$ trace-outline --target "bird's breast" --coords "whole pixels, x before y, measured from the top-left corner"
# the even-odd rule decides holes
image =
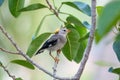
[[[62,37],[60,37],[57,41],[56,45],[53,46],[47,49],[53,51],[63,48],[66,42],[67,42],[66,38]]]

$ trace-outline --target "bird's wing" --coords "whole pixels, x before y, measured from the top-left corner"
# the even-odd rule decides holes
[[[41,49],[45,49],[53,46],[56,45],[56,44],[58,40],[58,39],[57,35],[54,35],[52,36],[45,42],[41,48]]]
[[[57,44],[58,38],[56,33],[55,35],[51,36],[43,45],[37,52],[36,55],[44,51],[44,49],[46,49],[53,46]]]

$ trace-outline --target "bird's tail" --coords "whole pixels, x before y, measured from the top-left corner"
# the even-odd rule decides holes
[[[44,52],[44,49],[40,49],[36,52],[35,56],[36,55],[41,53]]]

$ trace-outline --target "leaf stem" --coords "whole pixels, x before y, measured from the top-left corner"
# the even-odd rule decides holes
[[[60,14],[71,15],[71,14],[63,12],[59,12]]]
[[[61,4],[58,9],[58,12],[60,12],[60,8],[61,9],[63,4]]]
[[[57,8],[55,4],[55,0],[53,0],[53,4],[55,9],[57,10]]]
[[[39,32],[39,30],[40,30],[43,23],[46,18],[46,17],[54,15],[55,14],[47,14],[49,15],[45,15],[42,19],[37,29],[36,28],[35,36],[34,34],[33,38],[34,40],[37,36]]]

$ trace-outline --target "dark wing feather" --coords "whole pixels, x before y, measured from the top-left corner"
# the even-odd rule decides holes
[[[58,39],[56,35],[53,35],[52,37],[45,42],[41,48],[37,51],[36,55],[42,52],[43,52],[44,49],[51,47],[55,45],[56,45]]]
[[[41,48],[41,49],[45,49],[53,46],[56,45],[57,41],[57,39],[48,39],[43,45]]]

